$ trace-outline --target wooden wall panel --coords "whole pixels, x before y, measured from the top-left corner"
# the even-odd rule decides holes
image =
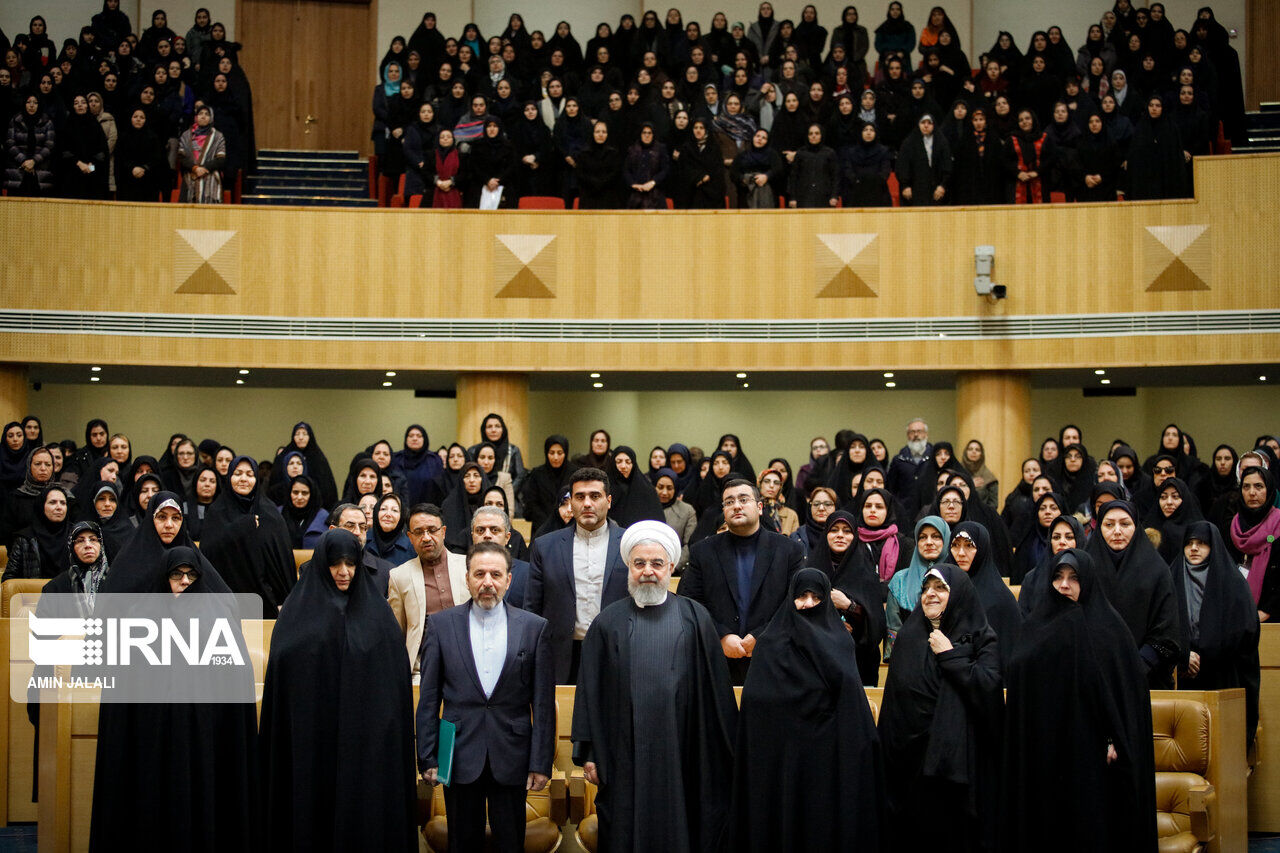
[[[0,423],[6,423],[20,419],[31,412],[27,409],[28,402],[26,382],[26,372],[21,365],[0,364]]]
[[[1275,833],[1280,832],[1280,782],[1280,624],[1268,624],[1262,626],[1259,652],[1261,667],[1259,750],[1258,763],[1249,781],[1249,831]]]
[[[480,441],[483,418],[490,412],[501,413],[508,428],[509,443],[521,448],[528,447],[529,406],[528,399],[528,378],[525,374],[469,373],[457,377],[457,440],[467,447]],[[525,467],[533,467],[526,460]]]
[[[764,319],[950,317],[1275,308],[1273,247],[1280,242],[1280,221],[1269,214],[1280,175],[1280,154],[1197,160],[1197,201],[975,209],[636,213],[379,211],[112,204],[22,199],[0,199],[7,220],[50,223],[48,240],[36,241],[14,228],[0,236],[6,307],[39,309],[59,304],[84,310],[335,317],[440,317],[579,320],[626,318]],[[681,344],[341,344],[292,342],[136,339],[10,335],[0,339],[0,360],[47,361],[53,348],[59,359],[133,363],[160,355],[188,364],[381,366],[414,362],[440,368],[527,372],[561,366],[581,357],[601,368],[706,369],[941,366],[954,369],[1111,364],[1254,362],[1280,357],[1277,336],[1176,338],[794,345],[725,343]],[[236,294],[175,294],[171,235],[174,228],[232,230],[241,234],[241,269]],[[1211,234],[1209,290],[1147,293],[1142,246],[1150,226],[1207,225]],[[819,234],[877,233],[881,272],[876,298],[818,298]],[[544,234],[556,236],[554,299],[497,298],[494,258],[497,235]],[[1009,298],[990,305],[972,288],[973,246],[996,246],[994,280],[1009,287]],[[106,231],[129,236],[119,242],[100,239]]]
[[[956,387],[957,427],[953,450],[958,456],[964,453],[967,442],[975,438],[983,443],[987,466],[1005,478],[1002,492],[1011,491],[1027,447],[1031,446],[1031,383],[1028,374],[1003,371],[963,372],[957,376]]]
[[[1280,57],[1273,48],[1280,38],[1280,5],[1273,0],[1246,0],[1246,13],[1245,36],[1248,47],[1245,59],[1246,109],[1257,110],[1261,101],[1280,101]]]

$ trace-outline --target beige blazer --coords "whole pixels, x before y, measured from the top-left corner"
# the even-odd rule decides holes
[[[388,601],[405,637],[406,648],[412,667],[413,684],[417,684],[419,680],[419,652],[427,616],[425,609],[425,590],[421,565],[417,556],[392,569],[389,580]],[[466,556],[448,552],[447,557],[447,566],[452,596],[455,604],[462,604],[470,600],[470,594],[466,584]]]

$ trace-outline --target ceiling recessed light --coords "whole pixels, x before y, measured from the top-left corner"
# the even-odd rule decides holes
[[[235,384],[240,385],[244,385],[245,383],[243,379],[237,379],[236,381],[235,379]]]
[[[96,376],[92,376],[90,380],[92,382],[98,382],[100,381],[100,377]]]
[[[390,381],[386,381],[382,382],[382,387],[392,387],[393,383]]]
[[[240,375],[247,375],[250,373],[249,369],[241,369],[238,371]]]
[[[883,377],[887,379],[892,379],[895,374],[891,371],[883,373]]]
[[[95,365],[90,368],[91,372],[99,372],[103,369],[99,366]]]
[[[749,383],[745,382],[741,384],[744,389],[749,388]]]
[[[1258,379],[1263,382],[1267,381],[1267,376],[1265,375],[1259,375]]]
[[[736,378],[740,379],[744,379],[747,378],[747,373],[743,372],[739,372],[736,374]]]
[[[1106,385],[1107,385],[1111,384],[1111,380],[1105,378],[1101,380],[1101,384]]]
[[[386,371],[385,376],[389,378],[391,377],[395,377],[398,373],[395,371]]]
[[[594,382],[593,384],[593,388],[599,389],[604,387],[604,384],[601,382]]]
[[[593,372],[589,374],[589,378],[595,379],[599,379],[601,375],[601,374],[597,372]]]
[[[896,382],[890,381],[885,382],[885,387],[890,388],[895,388],[896,386]]]
[[[1106,371],[1103,369],[1096,369],[1095,371],[1094,369],[1094,374],[1100,376],[1105,375]]]

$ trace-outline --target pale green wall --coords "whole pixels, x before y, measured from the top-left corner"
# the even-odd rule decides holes
[[[736,432],[757,468],[778,454],[798,465],[806,459],[809,439],[848,426],[885,439],[892,453],[902,444],[906,420],[919,415],[929,420],[933,439],[955,439],[955,394],[951,391],[908,391],[788,392],[743,390],[724,392],[534,392],[530,394],[530,447],[524,449],[529,464],[540,464],[542,438],[555,431],[567,434],[574,454],[583,453],[593,428],[607,427],[616,444],[630,444],[644,458],[652,446],[680,441],[709,450],[722,432]],[[361,391],[45,384],[42,391],[29,393],[30,407],[44,419],[46,436],[83,438],[83,426],[90,417],[102,417],[133,440],[135,453],[159,454],[171,432],[184,431],[198,439],[211,435],[241,451],[263,457],[288,440],[290,427],[299,419],[311,422],[337,473],[356,451],[385,436],[398,448],[407,424],[424,423],[435,447],[455,440],[456,410],[452,399],[416,399],[410,390]],[[1280,389],[1268,386],[1140,388],[1136,397],[1084,398],[1079,389],[1037,389],[1032,393],[1034,445],[1068,421],[1081,425],[1091,452],[1101,456],[1116,436],[1134,442],[1143,456],[1153,451],[1163,425],[1174,420],[1195,436],[1204,457],[1221,441],[1247,448],[1259,433],[1280,431]]]

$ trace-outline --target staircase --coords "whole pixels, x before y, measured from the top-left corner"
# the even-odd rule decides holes
[[[1233,146],[1232,153],[1247,153],[1280,152],[1280,103],[1272,102],[1263,102],[1259,112],[1246,112],[1246,128],[1247,142]]]
[[[377,200],[369,197],[368,163],[354,151],[314,151],[263,149],[258,152],[256,172],[248,176],[241,200],[242,204],[348,207],[377,207]]]

